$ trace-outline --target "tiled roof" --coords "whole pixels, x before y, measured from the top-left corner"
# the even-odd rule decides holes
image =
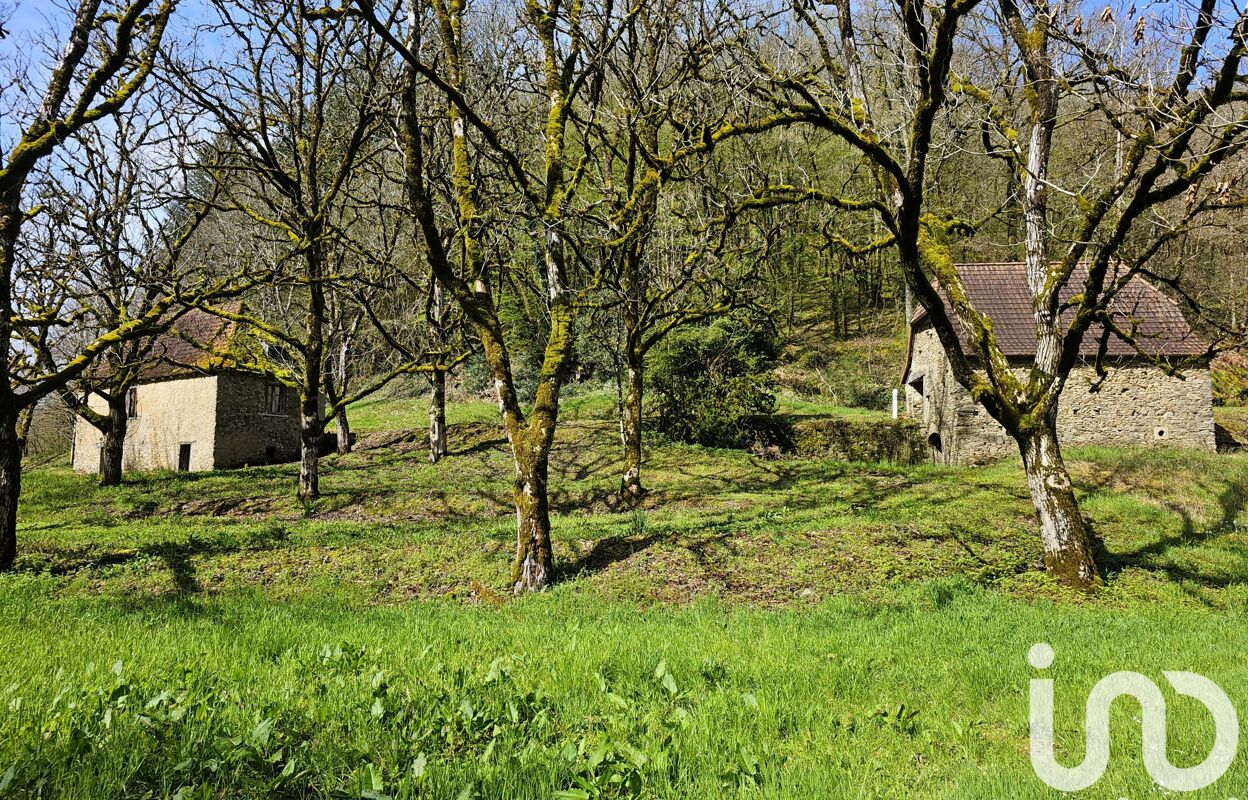
[[[220,368],[222,357],[228,350],[235,328],[234,323],[200,309],[191,309],[176,320],[168,330],[156,338],[140,374],[140,380],[149,381],[210,372]]]
[[[1007,357],[1029,357],[1035,354],[1036,339],[1032,300],[1023,263],[958,264],[958,270],[972,305],[991,320],[997,341]],[[1192,330],[1176,303],[1141,277],[1135,276],[1117,293],[1110,306],[1118,328],[1133,333],[1138,349],[1151,356],[1186,357],[1207,353],[1207,343]],[[1096,323],[1084,334],[1079,355],[1088,358],[1096,357],[1106,326]],[[1111,357],[1132,357],[1140,354],[1133,345],[1110,332],[1105,355]],[[1061,298],[1064,303],[1082,290],[1087,273],[1086,265],[1080,265],[1062,290]],[[964,352],[972,353],[965,329],[957,322],[958,332]],[[927,315],[921,307],[911,323],[917,323]],[[1073,309],[1063,312],[1063,321],[1068,324],[1074,313]]]
[[[146,350],[138,378],[141,383],[207,374],[221,370],[235,333],[235,323],[199,309],[191,309],[174,321],[166,331],[155,336]],[[90,374],[97,379],[105,378],[113,372],[114,366],[107,358],[97,362]],[[236,302],[230,311],[237,312],[240,308]]]

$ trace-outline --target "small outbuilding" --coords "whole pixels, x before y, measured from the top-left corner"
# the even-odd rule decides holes
[[[1135,276],[1115,297],[1111,307],[1120,328],[1131,331],[1143,355],[1130,343],[1106,333],[1104,326],[1092,326],[1083,339],[1080,364],[1072,371],[1059,401],[1058,432],[1062,444],[1099,444],[1119,446],[1176,446],[1212,451],[1216,448],[1207,342],[1194,333],[1176,303],[1144,279]],[[953,377],[951,366],[926,311],[921,309],[910,319],[908,352],[903,375],[905,415],[922,423],[933,462],[962,465],[983,463],[1018,454],[1017,445]],[[991,319],[997,341],[1020,373],[1025,373],[1035,355],[1036,339],[1032,302],[1022,263],[962,264],[957,268],[973,306]],[[1101,360],[1109,374],[1105,379],[1096,374],[1095,363],[1102,344],[1106,348]],[[1157,360],[1183,366],[1178,376],[1170,375],[1158,366]],[[1076,273],[1068,288],[1071,296],[1085,280]],[[958,330],[964,352],[972,352],[965,331]]]
[[[136,383],[126,396],[127,432],[124,443],[124,471],[160,470],[201,471],[297,460],[300,448],[298,403],[293,391],[270,379],[231,368],[228,356],[236,341],[236,324],[200,310],[190,310],[154,341]],[[103,437],[99,430],[80,417],[75,421],[72,460],[74,471],[93,473],[101,472]],[[107,414],[107,402],[94,393],[86,399],[92,409]]]

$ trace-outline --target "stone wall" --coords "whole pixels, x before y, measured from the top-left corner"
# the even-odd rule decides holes
[[[956,407],[955,392],[963,390],[953,379],[941,344],[933,329],[929,325],[915,333],[911,343],[910,366],[904,391],[906,416],[920,423],[923,435],[928,443],[932,462],[944,464],[957,463],[953,457],[952,438],[956,427],[951,417]]]
[[[815,458],[854,462],[885,462],[907,465],[926,461],[926,444],[920,425],[913,420],[818,418],[796,420],[792,425],[791,436],[794,454],[803,458]]]
[[[219,384],[216,409],[216,431],[215,462],[218,469],[298,460],[299,454],[298,394],[290,388],[283,388],[283,413],[269,414],[266,405],[266,387],[273,383],[263,377],[241,374],[225,373],[218,377]]]
[[[1209,368],[1196,366],[1184,370],[1182,378],[1170,376],[1144,361],[1130,361],[1108,366],[1109,375],[1094,392],[1097,379],[1093,365],[1081,364],[1072,371],[1058,407],[1058,433],[1063,444],[1099,444],[1119,446],[1177,446],[1211,451],[1216,449]],[[941,449],[932,448],[933,459],[944,464],[978,464],[1017,454],[1017,446],[996,421],[955,381],[939,343],[930,326],[915,333],[911,373],[922,368],[938,375],[923,398],[911,387],[907,387],[907,414],[922,420],[929,434],[938,434]],[[1023,376],[1026,369],[1020,365],[1016,370]]]
[[[196,377],[142,384],[135,387],[137,415],[129,420],[124,452],[123,470],[138,471],[177,468],[180,448],[185,443],[191,447],[190,469],[194,471],[214,469],[213,443],[216,435],[217,377]],[[73,468],[79,472],[98,473],[103,435],[85,420],[77,419],[75,425]],[[90,408],[107,414],[107,405],[101,396],[95,395],[89,398]]]
[[[181,445],[191,445],[190,471],[200,471],[296,460],[299,454],[298,402],[294,391],[286,388],[282,414],[267,414],[265,389],[269,382],[257,376],[229,373],[214,376],[177,379],[137,385],[137,415],[128,422],[123,470],[140,471],[177,468]],[[97,474],[103,437],[95,427],[78,418],[74,428],[73,470]],[[92,396],[88,402],[94,410],[107,414],[107,405],[100,396]]]

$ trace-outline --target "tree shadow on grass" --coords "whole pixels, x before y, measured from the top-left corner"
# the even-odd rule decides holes
[[[668,538],[665,534],[654,533],[631,536],[625,535],[611,536],[597,540],[589,550],[569,562],[557,564],[555,572],[555,580],[560,582],[580,576],[600,573],[612,566],[648,549],[655,544]]]
[[[1217,496],[1218,518],[1208,523],[1198,520],[1186,506],[1163,499],[1159,500],[1163,507],[1179,519],[1178,531],[1160,534],[1153,542],[1127,550],[1111,551],[1103,549],[1097,555],[1105,566],[1106,577],[1113,577],[1128,569],[1137,568],[1159,574],[1184,587],[1184,591],[1204,602],[1208,601],[1188,588],[1223,589],[1231,585],[1248,582],[1248,547],[1238,542],[1218,543],[1226,536],[1245,531],[1238,518],[1248,507],[1248,480],[1232,479],[1225,482]],[[1174,559],[1183,549],[1217,544],[1223,552],[1237,563],[1226,568],[1203,568],[1179,563]],[[1208,564],[1208,559],[1202,558],[1201,562]]]
[[[447,455],[453,457],[459,457],[473,455],[481,455],[494,452],[505,452],[507,445],[507,440],[505,436],[494,436],[481,439],[471,444],[467,444],[456,447],[449,447]]]
[[[254,535],[244,541],[228,538],[212,540],[193,535],[184,540],[155,542],[136,549],[99,553],[89,547],[69,548],[45,548],[30,552],[19,563],[17,571],[45,574],[57,577],[67,577],[83,571],[124,565],[147,558],[159,559],[170,573],[174,595],[183,596],[201,593],[204,589],[198,578],[194,561],[195,557],[228,555],[242,552],[271,549],[277,545],[282,537],[258,537]]]
[[[202,592],[202,587],[197,577],[196,570],[192,561],[193,556],[199,554],[217,554],[239,549],[202,548],[190,547],[177,543],[162,543],[146,548],[149,554],[158,556],[164,561],[171,574],[172,582],[177,593],[184,595]]]

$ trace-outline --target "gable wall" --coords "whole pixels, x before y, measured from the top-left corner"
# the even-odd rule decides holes
[[[951,463],[950,454],[954,451],[956,427],[952,416],[958,405],[954,391],[964,391],[953,379],[943,347],[929,323],[915,332],[912,340],[909,379],[904,388],[906,415],[922,423],[925,437],[931,444],[938,441],[940,447],[930,446],[930,451],[935,463]],[[913,377],[923,373],[923,394],[918,393],[913,383]]]
[[[128,421],[123,470],[138,471],[177,468],[180,444],[191,444],[191,471],[209,470],[214,467],[213,446],[217,421],[217,376],[206,376],[141,384],[136,387],[137,416]],[[73,464],[74,471],[97,473],[99,468],[99,451],[103,437],[97,428],[78,418],[75,422]],[[90,408],[107,414],[107,405],[101,396],[94,395],[89,398]]]
[[[1176,446],[1212,451],[1216,449],[1209,368],[1204,366],[1186,368],[1183,378],[1169,376],[1143,361],[1109,366],[1109,377],[1093,392],[1097,377],[1091,364],[1078,365],[1071,374],[1059,404],[1058,431],[1063,444],[1100,444],[1120,446]],[[912,370],[925,369],[939,373],[939,377],[931,380],[927,404],[907,387],[907,411],[912,417],[923,419],[930,432],[939,432],[944,452],[932,454],[937,463],[976,464],[1017,455],[1017,445],[955,379],[933,330],[928,326],[915,331]],[[1021,377],[1027,373],[1021,366],[1015,370]],[[924,404],[930,407],[922,417]]]
[[[1118,446],[1174,446],[1210,451],[1216,450],[1210,376],[1207,366],[1184,369],[1183,378],[1169,376],[1146,362],[1130,362],[1108,367],[1108,376],[1096,391],[1091,391],[1098,381],[1092,364],[1082,364],[1072,371],[1059,403],[1057,429],[1063,445],[1095,444]],[[956,463],[976,464],[1018,454],[1017,445],[966,391],[959,386],[956,398],[957,444]]]
[[[299,456],[299,424],[297,392],[288,388],[284,389],[284,412],[277,415],[266,413],[266,387],[272,383],[263,377],[241,374],[225,373],[220,375],[216,409],[216,433],[215,458],[217,468],[222,469],[267,463],[266,450],[271,446],[275,452],[274,461],[280,462],[297,460]]]

